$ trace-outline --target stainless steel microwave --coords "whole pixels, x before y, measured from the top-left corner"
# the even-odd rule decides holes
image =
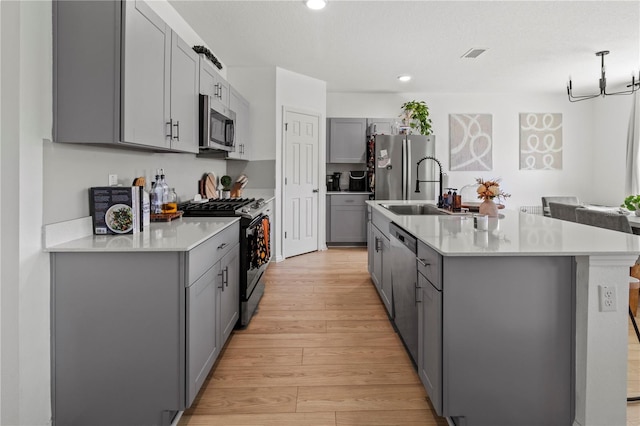
[[[226,151],[235,151],[235,113],[222,105],[210,96],[199,94],[199,109],[200,117],[199,121],[200,129],[199,145],[201,149],[219,150]]]

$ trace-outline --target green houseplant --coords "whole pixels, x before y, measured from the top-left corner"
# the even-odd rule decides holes
[[[625,208],[630,211],[634,211],[636,216],[640,216],[640,195],[631,195],[626,197],[621,205],[621,207]]]
[[[410,127],[419,131],[421,135],[430,135],[431,131],[432,123],[429,117],[429,109],[425,102],[413,100],[400,105],[403,110],[403,114],[401,115]]]
[[[231,177],[227,175],[225,175],[220,178],[220,182],[223,188],[222,189],[222,197],[220,198],[229,198],[231,189],[232,181]]]

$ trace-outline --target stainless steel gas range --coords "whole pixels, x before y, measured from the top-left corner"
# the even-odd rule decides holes
[[[264,283],[261,282],[261,278],[267,267],[271,256],[270,243],[270,217],[271,211],[262,198],[258,199],[250,198],[242,198],[238,199],[225,199],[207,200],[200,202],[187,202],[179,204],[178,209],[184,212],[184,216],[197,217],[240,217],[240,269],[239,273],[240,281],[240,325],[244,327],[248,324],[259,303],[264,291]]]

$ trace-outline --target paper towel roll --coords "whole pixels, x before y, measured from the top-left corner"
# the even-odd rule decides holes
[[[443,172],[442,183],[442,188],[443,192],[447,193],[446,188],[450,187],[449,186],[449,178],[448,174],[444,173]],[[441,195],[443,194],[438,194]]]

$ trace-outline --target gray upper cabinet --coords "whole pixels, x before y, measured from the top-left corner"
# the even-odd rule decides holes
[[[327,132],[328,136],[327,151],[327,163],[365,163],[366,153],[366,118],[327,118]]]
[[[203,55],[199,55],[201,72],[200,79],[200,93],[210,96],[212,101],[218,103],[225,108],[229,108],[230,94],[230,87],[228,83],[216,70],[213,64]]]
[[[172,35],[171,64],[171,97],[170,121],[171,149],[196,153],[199,151],[198,126],[199,114],[198,110],[199,78],[199,61],[198,54],[173,31]]]
[[[173,151],[198,152],[198,55],[187,46],[146,3],[140,0],[126,2],[62,1],[53,2],[54,77],[54,142],[111,144],[147,148],[157,151]]]
[[[235,151],[227,153],[227,158],[232,159],[249,160],[250,158],[251,143],[250,130],[250,105],[248,101],[242,97],[240,93],[232,87],[230,87],[230,91],[229,108],[236,113],[235,130]]]
[[[398,119],[390,118],[367,118],[367,135],[389,135],[394,134],[394,127]]]
[[[142,145],[170,149],[171,140],[167,136],[170,129],[164,124],[170,113],[169,83],[164,72],[170,67],[171,53],[171,30],[166,23],[151,10],[148,5],[139,1],[125,2],[125,28],[123,40],[124,44],[122,67],[123,100],[122,117],[122,140]]]

